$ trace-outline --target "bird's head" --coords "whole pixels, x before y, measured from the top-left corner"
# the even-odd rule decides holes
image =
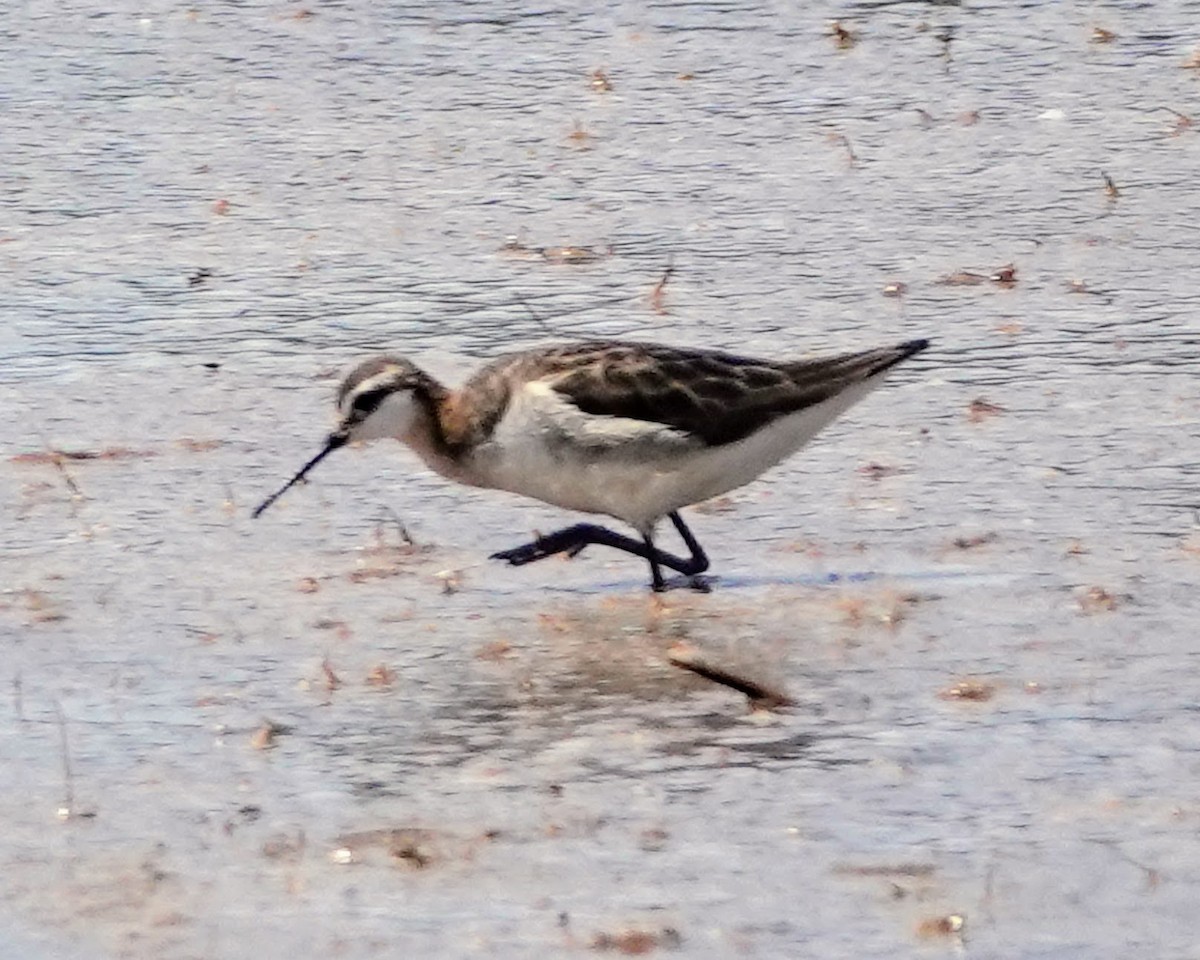
[[[427,415],[427,404],[435,386],[428,376],[407,360],[390,356],[380,356],[361,363],[347,374],[339,388],[337,396],[338,425],[327,437],[324,447],[281,488],[253,511],[256,518],[288,489],[299,482],[322,460],[332,452],[348,443],[390,437],[406,440],[411,436],[420,418]]]
[[[429,378],[409,361],[397,357],[381,356],[363,362],[350,372],[339,387],[337,398],[339,425],[330,437],[341,437],[340,445],[347,442],[366,441],[388,437],[407,439],[417,422],[426,412],[425,401],[429,392]]]

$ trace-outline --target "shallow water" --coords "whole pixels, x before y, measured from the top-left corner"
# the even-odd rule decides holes
[[[0,940],[14,955],[64,957],[529,956],[645,946],[690,955],[886,957],[965,950],[982,957],[1189,956],[1195,949],[1200,699],[1195,638],[1200,329],[1195,277],[1199,134],[1170,112],[1199,110],[1200,72],[1188,69],[1200,4],[1032,5],[681,3],[609,6],[250,4],[210,9],[116,4],[23,4],[0,12],[6,144],[0,230],[0,415],[6,442],[0,641],[10,697],[0,720]],[[389,445],[340,453],[257,522],[247,511],[317,449],[339,371],[370,350],[408,352],[452,382],[492,354],[555,336],[629,335],[779,356],[931,335],[936,344],[786,467],[691,516],[722,580],[713,594],[647,598],[640,564],[599,551],[517,570],[489,565],[487,554],[565,521],[561,513],[505,495],[449,487]],[[792,696],[790,710],[750,715],[743,697],[669,665],[677,642]],[[503,247],[511,235],[525,248],[587,246],[597,258],[569,264]],[[962,269],[988,275],[1013,262],[1016,284],[939,284]],[[94,460],[12,459],[53,449],[109,454]],[[848,51],[827,35],[833,18],[859,33]],[[657,307],[651,293],[669,262],[675,270]],[[960,935],[937,932],[946,916],[966,918]]]

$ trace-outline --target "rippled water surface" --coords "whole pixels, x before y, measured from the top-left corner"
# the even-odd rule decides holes
[[[1200,193],[1200,71],[1193,68],[1200,3],[652,3],[644,5],[26,2],[0,9],[0,94],[6,161],[0,168],[0,405],[4,539],[0,548],[0,823],[0,953],[44,958],[521,957],[648,951],[702,957],[1193,957],[1200,866],[1200,658],[1197,653]],[[449,487],[394,444],[340,453],[258,522],[248,510],[317,449],[339,372],[379,348],[409,354],[453,383],[488,356],[549,338],[633,336],[778,356],[932,336],[935,345],[783,469],[689,515],[721,578],[714,594],[647,597],[642,564],[601,550],[516,570],[488,564],[487,554],[565,522],[562,513],[506,495]],[[680,642],[709,662],[787,693],[790,709],[750,714],[743,696],[669,665]],[[841,49],[829,22],[854,34]]]

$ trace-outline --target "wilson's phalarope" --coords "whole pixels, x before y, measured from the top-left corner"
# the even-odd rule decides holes
[[[665,590],[662,566],[692,578],[708,570],[709,560],[677,511],[740,487],[800,449],[831,421],[868,393],[892,367],[927,347],[924,338],[885,348],[796,361],[766,361],[706,350],[617,341],[584,342],[508,354],[488,364],[457,390],[450,390],[405,359],[383,355],[363,362],[347,375],[337,394],[340,423],[317,455],[252,514],[257,517],[328,454],[349,442],[392,437],[407,443],[436,473],[465,484],[514,492],[565,508],[618,518],[639,531],[641,541],[594,524],[581,523],[491,556],[517,566],[560,553],[574,555],[591,543],[608,546],[645,558],[650,564],[653,590]],[[653,544],[655,526],[668,517],[691,554],[686,559],[664,552]]]

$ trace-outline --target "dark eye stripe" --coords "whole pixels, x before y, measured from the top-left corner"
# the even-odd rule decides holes
[[[375,410],[390,391],[385,388],[379,388],[359,394],[352,400],[351,409],[354,413],[365,417]]]

